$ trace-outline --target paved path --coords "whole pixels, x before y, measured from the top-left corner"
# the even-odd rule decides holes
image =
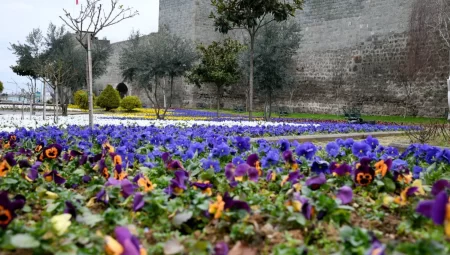
[[[403,136],[405,132],[401,131],[393,131],[389,132],[380,132],[358,133],[352,133],[330,134],[304,135],[302,136],[284,136],[272,137],[252,138],[250,141],[255,142],[260,139],[264,139],[270,142],[276,142],[283,139],[286,139],[290,141],[297,141],[302,143],[307,141],[311,142],[324,141],[333,141],[339,138],[343,139],[352,138],[358,140],[367,138],[368,136],[372,136],[378,138],[382,137],[397,136]]]

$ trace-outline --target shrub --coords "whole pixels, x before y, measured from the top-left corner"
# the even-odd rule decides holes
[[[122,108],[128,111],[130,111],[136,108],[141,108],[142,106],[142,104],[140,100],[137,96],[128,96],[124,98],[123,98],[120,105]]]
[[[118,108],[120,105],[120,96],[118,91],[114,89],[111,85],[107,85],[107,87],[105,88],[97,99],[97,105],[102,108],[105,108],[106,110],[107,111]]]
[[[86,91],[80,90],[74,94],[74,101],[75,105],[79,106],[79,108],[83,109],[87,109],[89,108],[88,99],[88,95]]]

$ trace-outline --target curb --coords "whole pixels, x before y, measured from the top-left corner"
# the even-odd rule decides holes
[[[368,136],[379,137],[402,136],[406,133],[403,131],[393,131],[389,132],[381,132],[359,133],[325,134],[312,135],[296,136],[290,136],[268,137],[252,138],[250,142],[255,142],[259,140],[259,139],[263,139],[270,142],[276,142],[280,140],[285,139],[291,142],[296,141],[303,143],[303,142],[324,141],[333,141],[339,138],[344,139],[352,138],[353,139],[366,139]]]

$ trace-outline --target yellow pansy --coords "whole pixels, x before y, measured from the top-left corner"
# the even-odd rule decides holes
[[[57,215],[52,217],[50,220],[50,221],[52,224],[53,228],[56,232],[58,236],[60,236],[64,234],[68,229],[71,224],[70,218],[71,220],[71,215],[66,213],[66,214]]]

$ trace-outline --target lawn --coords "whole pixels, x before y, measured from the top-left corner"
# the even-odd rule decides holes
[[[409,116],[405,117],[401,116],[380,116],[366,115],[362,115],[362,118],[366,121],[393,122],[392,123],[416,124],[427,123],[442,122],[446,122],[446,118],[437,118],[417,117],[413,117]],[[287,116],[281,116],[281,118],[303,119],[314,120],[338,120],[342,121],[346,119],[343,115],[327,114],[321,114],[299,113],[292,113]],[[248,112],[238,113],[232,110],[221,110],[221,113],[236,115],[246,117],[244,116],[248,116]],[[256,117],[263,117],[265,113],[261,112],[255,112],[252,114]],[[204,111],[214,112],[217,110],[211,109],[201,109]],[[272,116],[274,118],[280,118],[279,114],[273,113]]]

